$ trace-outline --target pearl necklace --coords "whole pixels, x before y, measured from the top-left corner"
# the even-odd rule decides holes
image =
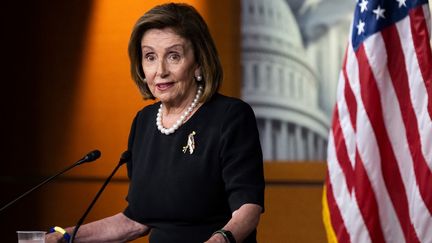
[[[162,108],[163,106],[161,102],[161,104],[157,114],[156,121],[156,125],[159,131],[163,134],[168,135],[173,133],[183,124],[185,120],[190,114],[194,109],[197,106],[199,98],[200,98],[202,93],[202,89],[203,89],[201,85],[199,85],[197,91],[196,95],[193,101],[183,114],[179,118],[174,124],[172,127],[168,128],[163,127],[162,122]]]

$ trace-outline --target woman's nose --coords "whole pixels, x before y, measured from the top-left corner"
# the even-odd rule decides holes
[[[169,74],[169,69],[168,65],[165,60],[161,60],[159,63],[158,68],[158,74],[163,78],[168,76]]]

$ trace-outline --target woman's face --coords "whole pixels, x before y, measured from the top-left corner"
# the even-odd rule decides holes
[[[189,41],[176,34],[171,28],[165,28],[163,29],[151,29],[145,32],[141,40],[142,62],[142,66],[146,79],[147,84],[152,94],[162,102],[173,106],[183,105],[181,103],[194,97],[196,90],[195,76],[199,75],[199,67],[194,57],[194,53],[192,45]]]

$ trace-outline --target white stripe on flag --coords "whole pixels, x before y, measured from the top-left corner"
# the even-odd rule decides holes
[[[430,22],[432,22],[431,13],[432,5],[429,5],[425,4],[422,6],[424,14],[426,21],[427,26],[428,26],[427,30],[429,34],[429,40],[431,37],[431,27],[432,23]]]
[[[330,132],[328,144],[328,161],[331,163],[328,163],[328,170],[331,171],[329,178],[333,190],[329,193],[333,193],[336,202],[339,209],[346,228],[350,237],[351,242],[364,242],[366,243],[371,242],[369,235],[358,207],[357,202],[355,197],[351,197],[347,186],[345,182],[345,176],[342,170],[339,165],[336,154],[334,140],[334,136],[333,132]]]
[[[341,71],[337,93],[337,103],[336,103],[339,114],[341,129],[342,129],[345,143],[352,168],[355,168],[355,154],[356,150],[355,139],[351,139],[355,136],[355,132],[352,126],[356,121],[351,121],[348,108],[346,103],[344,91],[346,87],[345,86],[345,80],[343,75]]]

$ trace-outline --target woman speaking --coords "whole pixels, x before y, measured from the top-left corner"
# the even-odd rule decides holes
[[[127,199],[128,205],[124,211],[113,216],[83,225],[77,233],[75,242],[126,242],[148,234],[150,243],[211,243],[256,242],[256,228],[263,209],[264,193],[263,162],[255,116],[250,106],[241,100],[224,96],[218,93],[223,74],[217,51],[206,24],[198,12],[191,5],[170,3],[154,7],[142,16],[134,26],[129,44],[132,77],[145,99],[157,99],[157,102],[140,110],[133,121],[129,137],[128,148],[133,157],[127,164],[128,174],[130,181]],[[47,234],[47,242],[61,242],[64,236],[59,233]],[[73,231],[72,227],[65,230],[69,233]]]

